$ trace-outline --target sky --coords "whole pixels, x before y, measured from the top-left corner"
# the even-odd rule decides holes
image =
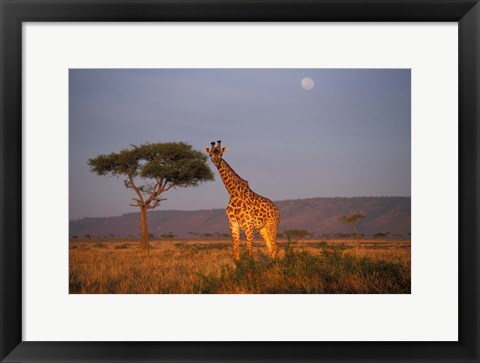
[[[99,176],[91,172],[87,163],[89,158],[122,150],[133,144],[179,141],[187,142],[198,150],[209,147],[211,141],[222,140],[222,145],[229,148],[223,157],[243,179],[247,179],[252,190],[273,200],[320,197],[385,196],[411,196],[411,73],[409,69],[70,69],[69,75],[69,218],[114,216],[139,210],[129,206],[132,191],[125,188],[122,178]],[[187,210],[225,208],[229,198],[216,169],[209,161],[216,180],[197,187],[168,191],[163,202],[156,210]]]

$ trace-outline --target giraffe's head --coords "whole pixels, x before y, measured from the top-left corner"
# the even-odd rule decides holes
[[[210,155],[211,160],[214,165],[218,167],[220,165],[222,158],[223,153],[225,153],[228,149],[225,147],[221,148],[221,140],[218,140],[216,145],[215,147],[215,142],[211,142],[211,148],[207,148],[207,147],[204,148],[206,152]]]

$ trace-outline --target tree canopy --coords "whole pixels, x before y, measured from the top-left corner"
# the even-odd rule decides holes
[[[361,220],[365,218],[365,216],[364,214],[356,213],[355,214],[349,215],[345,215],[340,218],[346,223],[350,224],[354,224]]]
[[[105,155],[101,155],[88,160],[91,171],[99,175],[126,176],[125,186],[144,196],[144,201],[150,204],[146,206],[151,209],[158,205],[156,197],[172,188],[194,187],[203,182],[213,180],[214,175],[207,163],[207,157],[201,152],[192,149],[191,145],[181,142],[169,142],[152,144],[132,145],[131,149],[127,149]],[[145,180],[145,184],[136,185],[134,179],[138,177]]]
[[[203,153],[192,149],[191,145],[181,142],[169,142],[167,143],[143,144],[139,146],[133,144],[131,149],[124,149],[117,153],[114,152],[107,155],[100,155],[95,158],[89,159],[88,163],[91,167],[91,171],[99,175],[128,175],[136,177],[156,179],[161,178],[168,184],[180,187],[195,186],[204,181],[213,180],[214,175],[207,163],[207,158]]]

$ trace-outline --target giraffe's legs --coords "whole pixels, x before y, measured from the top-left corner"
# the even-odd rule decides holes
[[[267,248],[271,258],[275,260],[277,253],[277,246],[276,233],[277,229],[276,225],[270,224],[272,225],[267,225],[260,229],[259,232],[265,241]]]
[[[269,232],[271,244],[271,258],[274,259],[277,257],[278,248],[277,237],[277,229],[278,225],[277,224],[273,224],[269,226]]]
[[[253,257],[253,244],[254,234],[254,230],[253,226],[247,226],[244,230],[246,238],[248,255],[251,257],[252,255]]]
[[[230,219],[229,222],[232,239],[233,245],[233,259],[237,261],[240,257],[240,227],[238,223],[235,219]]]
[[[267,226],[265,226],[259,230],[260,235],[261,235],[264,240],[266,244],[267,249],[269,254],[272,255],[272,246],[270,238],[270,235]]]

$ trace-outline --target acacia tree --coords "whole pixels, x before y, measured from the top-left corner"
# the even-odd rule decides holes
[[[359,221],[365,218],[365,215],[360,213],[354,213],[356,214],[342,216],[341,218],[345,223],[350,224],[351,224],[355,232],[357,239],[357,248],[359,242],[360,234],[356,225]]]
[[[90,170],[98,175],[117,176],[125,176],[124,184],[127,189],[131,189],[135,195],[129,205],[140,209],[141,247],[145,249],[149,247],[149,237],[146,211],[160,206],[160,202],[167,199],[162,197],[168,190],[187,187],[194,187],[203,182],[213,180],[214,175],[208,164],[206,155],[199,151],[193,150],[191,145],[181,142],[169,142],[167,143],[148,143],[140,145],[132,145],[130,149],[125,149],[119,152],[106,155],[100,155],[88,160]]]

